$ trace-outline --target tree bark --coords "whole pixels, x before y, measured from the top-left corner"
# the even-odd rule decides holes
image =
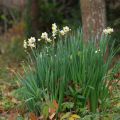
[[[38,28],[39,24],[38,20],[39,12],[39,3],[38,5],[39,0],[26,0],[25,18],[23,19],[25,19],[26,31],[26,36],[27,38],[32,36],[36,36],[36,32]]]
[[[87,41],[92,37],[96,40],[98,41],[100,37],[102,32],[106,25],[106,15],[105,4],[105,0],[80,0],[81,7],[82,17],[83,32],[84,36],[84,40]]]
[[[38,0],[32,0],[31,11],[32,23],[32,27],[33,31],[35,31],[36,32],[38,28],[39,22],[38,21],[39,11],[39,7]],[[34,34],[35,34],[35,33],[34,32]]]

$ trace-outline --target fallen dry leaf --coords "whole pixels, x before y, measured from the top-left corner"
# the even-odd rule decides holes
[[[30,113],[30,120],[38,120],[35,114],[34,113]]]

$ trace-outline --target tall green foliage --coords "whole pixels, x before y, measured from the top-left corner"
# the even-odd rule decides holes
[[[112,62],[112,58],[114,57],[115,53],[112,48],[110,48],[109,55],[105,61],[106,51],[106,47],[108,43],[108,40],[106,36],[102,37],[100,41],[99,48],[97,48],[95,42],[92,41],[94,40],[89,41],[87,45],[83,41],[83,35],[82,33],[79,29],[77,32],[73,33],[70,37],[60,38],[57,44],[55,45],[48,46],[44,48],[43,48],[41,52],[33,52],[34,54],[34,59],[29,59],[34,62],[32,62],[32,66],[31,68],[29,64],[29,67],[24,69],[26,74],[22,80],[22,96],[24,96],[24,99],[30,111],[33,111],[39,114],[40,114],[42,109],[42,105],[46,102],[56,100],[59,104],[59,110],[61,110],[61,103],[66,102],[66,98],[68,101],[72,101],[75,105],[74,104],[74,109],[75,111],[77,106],[78,107],[83,108],[89,105],[90,105],[90,111],[93,112],[106,110],[106,108],[105,104],[110,95],[109,87],[110,87],[112,80],[112,76],[115,72],[109,72],[110,66]]]

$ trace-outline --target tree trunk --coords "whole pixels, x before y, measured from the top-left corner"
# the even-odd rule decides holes
[[[38,1],[40,0],[27,0],[26,7],[25,17],[25,21],[26,25],[25,23],[26,27],[26,36],[29,37],[37,35],[36,34],[37,28],[38,30],[38,24],[39,26],[38,21],[39,10],[39,6]]]
[[[33,31],[37,31],[39,23],[38,25],[38,23],[39,9],[39,3],[38,5],[39,0],[32,0],[31,11],[32,21],[32,25]]]
[[[106,23],[106,17],[105,4],[105,0],[80,0],[81,4],[82,20],[83,28],[84,40],[86,41],[90,39],[92,36],[95,40],[99,40],[100,37],[102,32],[105,27]]]

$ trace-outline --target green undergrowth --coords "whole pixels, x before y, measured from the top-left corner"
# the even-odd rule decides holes
[[[19,102],[17,104],[17,98],[16,94],[13,94],[16,90],[18,87],[16,74],[17,72],[22,73],[23,70],[22,69],[21,64],[24,59],[25,61],[26,56],[23,48],[21,47],[23,43],[23,40],[22,42],[20,37],[13,36],[15,37],[8,40],[2,38],[4,37],[0,36],[0,120],[7,120],[7,118],[12,110],[13,109],[17,107]],[[4,115],[2,114],[5,113]]]

